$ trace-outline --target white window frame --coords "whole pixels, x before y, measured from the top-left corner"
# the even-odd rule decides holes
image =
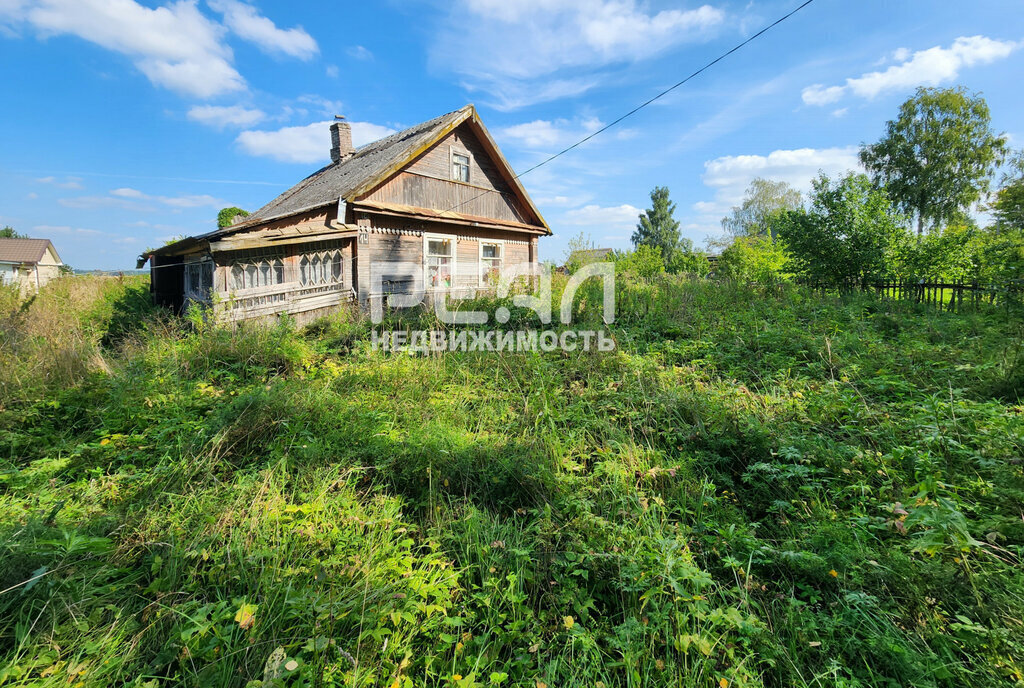
[[[437,291],[454,288],[456,284],[458,247],[457,249],[458,237],[454,235],[442,234],[433,234],[423,233],[423,240],[422,256],[423,274],[423,283],[425,291]],[[450,259],[451,258],[450,282],[449,287],[435,286],[430,283],[428,261],[430,257],[429,250],[429,241],[434,240],[448,241],[451,247]]]
[[[449,175],[452,180],[461,183],[472,184],[472,157],[468,151],[449,146]],[[466,180],[458,178],[455,174],[455,156],[457,155],[466,158]]]
[[[499,258],[500,264],[500,269],[505,267],[505,241],[501,239],[478,239],[478,287],[484,287],[488,286],[483,279],[486,272],[485,267],[485,260],[483,256],[483,249],[484,245],[496,245],[499,249],[500,254]]]

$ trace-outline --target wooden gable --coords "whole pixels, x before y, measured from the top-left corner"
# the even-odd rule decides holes
[[[529,225],[544,233],[548,232],[546,225],[487,132],[474,116],[462,122],[408,162],[398,171],[367,192],[358,196],[354,203],[384,204],[432,211],[431,215],[449,212],[517,225]],[[456,153],[469,158],[469,182],[453,179],[453,157]]]

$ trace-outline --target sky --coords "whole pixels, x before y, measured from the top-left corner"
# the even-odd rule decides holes
[[[418,0],[371,2],[286,2],[274,0],[0,0],[0,81],[7,96],[0,110],[0,225],[53,240],[65,263],[80,269],[129,269],[143,249],[215,228],[217,210],[232,205],[254,210],[329,161],[329,121],[338,113],[351,121],[356,146],[473,102],[516,172],[521,172],[619,117],[795,8],[800,0],[675,2],[627,0]],[[994,129],[1024,148],[1024,15],[1019,0],[815,0],[811,5],[683,86],[585,144],[521,179],[555,234],[540,241],[541,259],[560,261],[571,238],[582,232],[600,247],[625,248],[654,186],[668,186],[682,234],[700,247],[722,235],[720,222],[756,175],[783,180],[805,191],[819,170],[833,175],[857,168],[857,147],[878,140],[902,103],[919,86],[962,86],[987,98]]]

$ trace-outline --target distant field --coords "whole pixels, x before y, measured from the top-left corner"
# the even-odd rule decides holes
[[[23,310],[0,295],[0,686],[520,686],[533,688],[675,686],[1024,686],[1024,405],[1024,326],[1018,314],[1002,308],[950,314],[862,297],[828,298],[788,286],[764,290],[663,276],[654,281],[618,280],[617,352],[455,353],[423,357],[370,351],[370,324],[346,312],[305,329],[245,327],[231,330],[165,316],[149,307],[146,277],[60,279]],[[594,298],[584,298],[575,326],[599,326]],[[429,315],[413,313],[387,327],[437,326]],[[509,327],[536,326],[532,314],[513,308]]]

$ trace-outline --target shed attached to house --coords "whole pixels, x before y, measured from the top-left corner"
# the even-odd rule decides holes
[[[220,317],[232,321],[289,312],[306,321],[353,299],[363,305],[372,297],[424,288],[427,292],[485,288],[495,271],[507,265],[537,261],[537,239],[552,233],[479,118],[472,104],[354,150],[348,123],[340,120],[331,124],[331,162],[238,223],[205,235],[188,238],[149,253],[154,300],[179,310],[191,302],[214,303]],[[416,267],[406,278],[370,279],[374,263],[398,263]]]
[[[52,243],[47,239],[9,238],[0,238],[0,284],[18,284],[23,293],[36,292],[51,280],[59,276],[63,264]]]

